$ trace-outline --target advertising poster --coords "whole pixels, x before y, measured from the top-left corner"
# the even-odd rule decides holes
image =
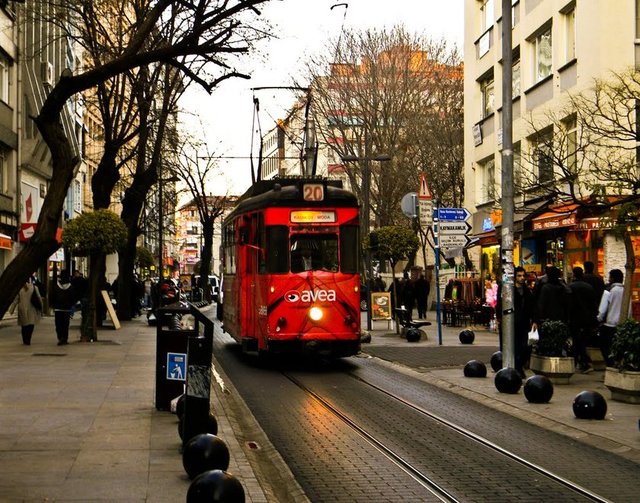
[[[373,292],[371,295],[371,302],[372,320],[391,320],[391,292]]]

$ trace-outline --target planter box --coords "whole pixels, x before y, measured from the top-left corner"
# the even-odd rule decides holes
[[[620,371],[616,368],[606,367],[604,385],[610,390],[612,399],[618,401],[635,404],[640,404],[640,372],[634,371]]]
[[[530,361],[530,368],[534,373],[548,377],[553,384],[569,384],[570,378],[575,372],[574,357],[549,357],[532,354]]]

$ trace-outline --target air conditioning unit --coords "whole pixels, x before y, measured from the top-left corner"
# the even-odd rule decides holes
[[[53,87],[54,83],[54,72],[53,65],[47,61],[42,61],[41,64],[41,77],[43,84],[47,84]]]

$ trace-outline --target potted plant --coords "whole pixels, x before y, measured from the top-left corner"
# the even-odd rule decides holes
[[[617,326],[610,349],[610,357],[614,362],[614,367],[606,367],[604,384],[610,390],[612,399],[629,403],[640,404],[640,322],[633,319],[628,319]]]
[[[562,321],[552,320],[546,320],[538,327],[539,335],[539,340],[533,345],[530,364],[530,368],[534,373],[547,376],[553,382],[557,384],[568,384],[570,378],[575,372],[575,368],[574,359],[571,355],[571,350],[570,333],[568,325]]]

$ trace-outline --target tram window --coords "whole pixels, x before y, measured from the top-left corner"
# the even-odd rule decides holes
[[[359,269],[359,252],[360,248],[359,237],[359,227],[350,225],[348,226],[341,226],[340,231],[341,240],[340,243],[340,261],[341,271],[345,273],[357,273]]]
[[[268,226],[266,240],[266,268],[268,273],[287,273],[289,269],[288,258],[288,226]]]
[[[300,272],[309,270],[338,271],[338,243],[336,234],[298,234],[291,236],[291,268],[292,272]]]

